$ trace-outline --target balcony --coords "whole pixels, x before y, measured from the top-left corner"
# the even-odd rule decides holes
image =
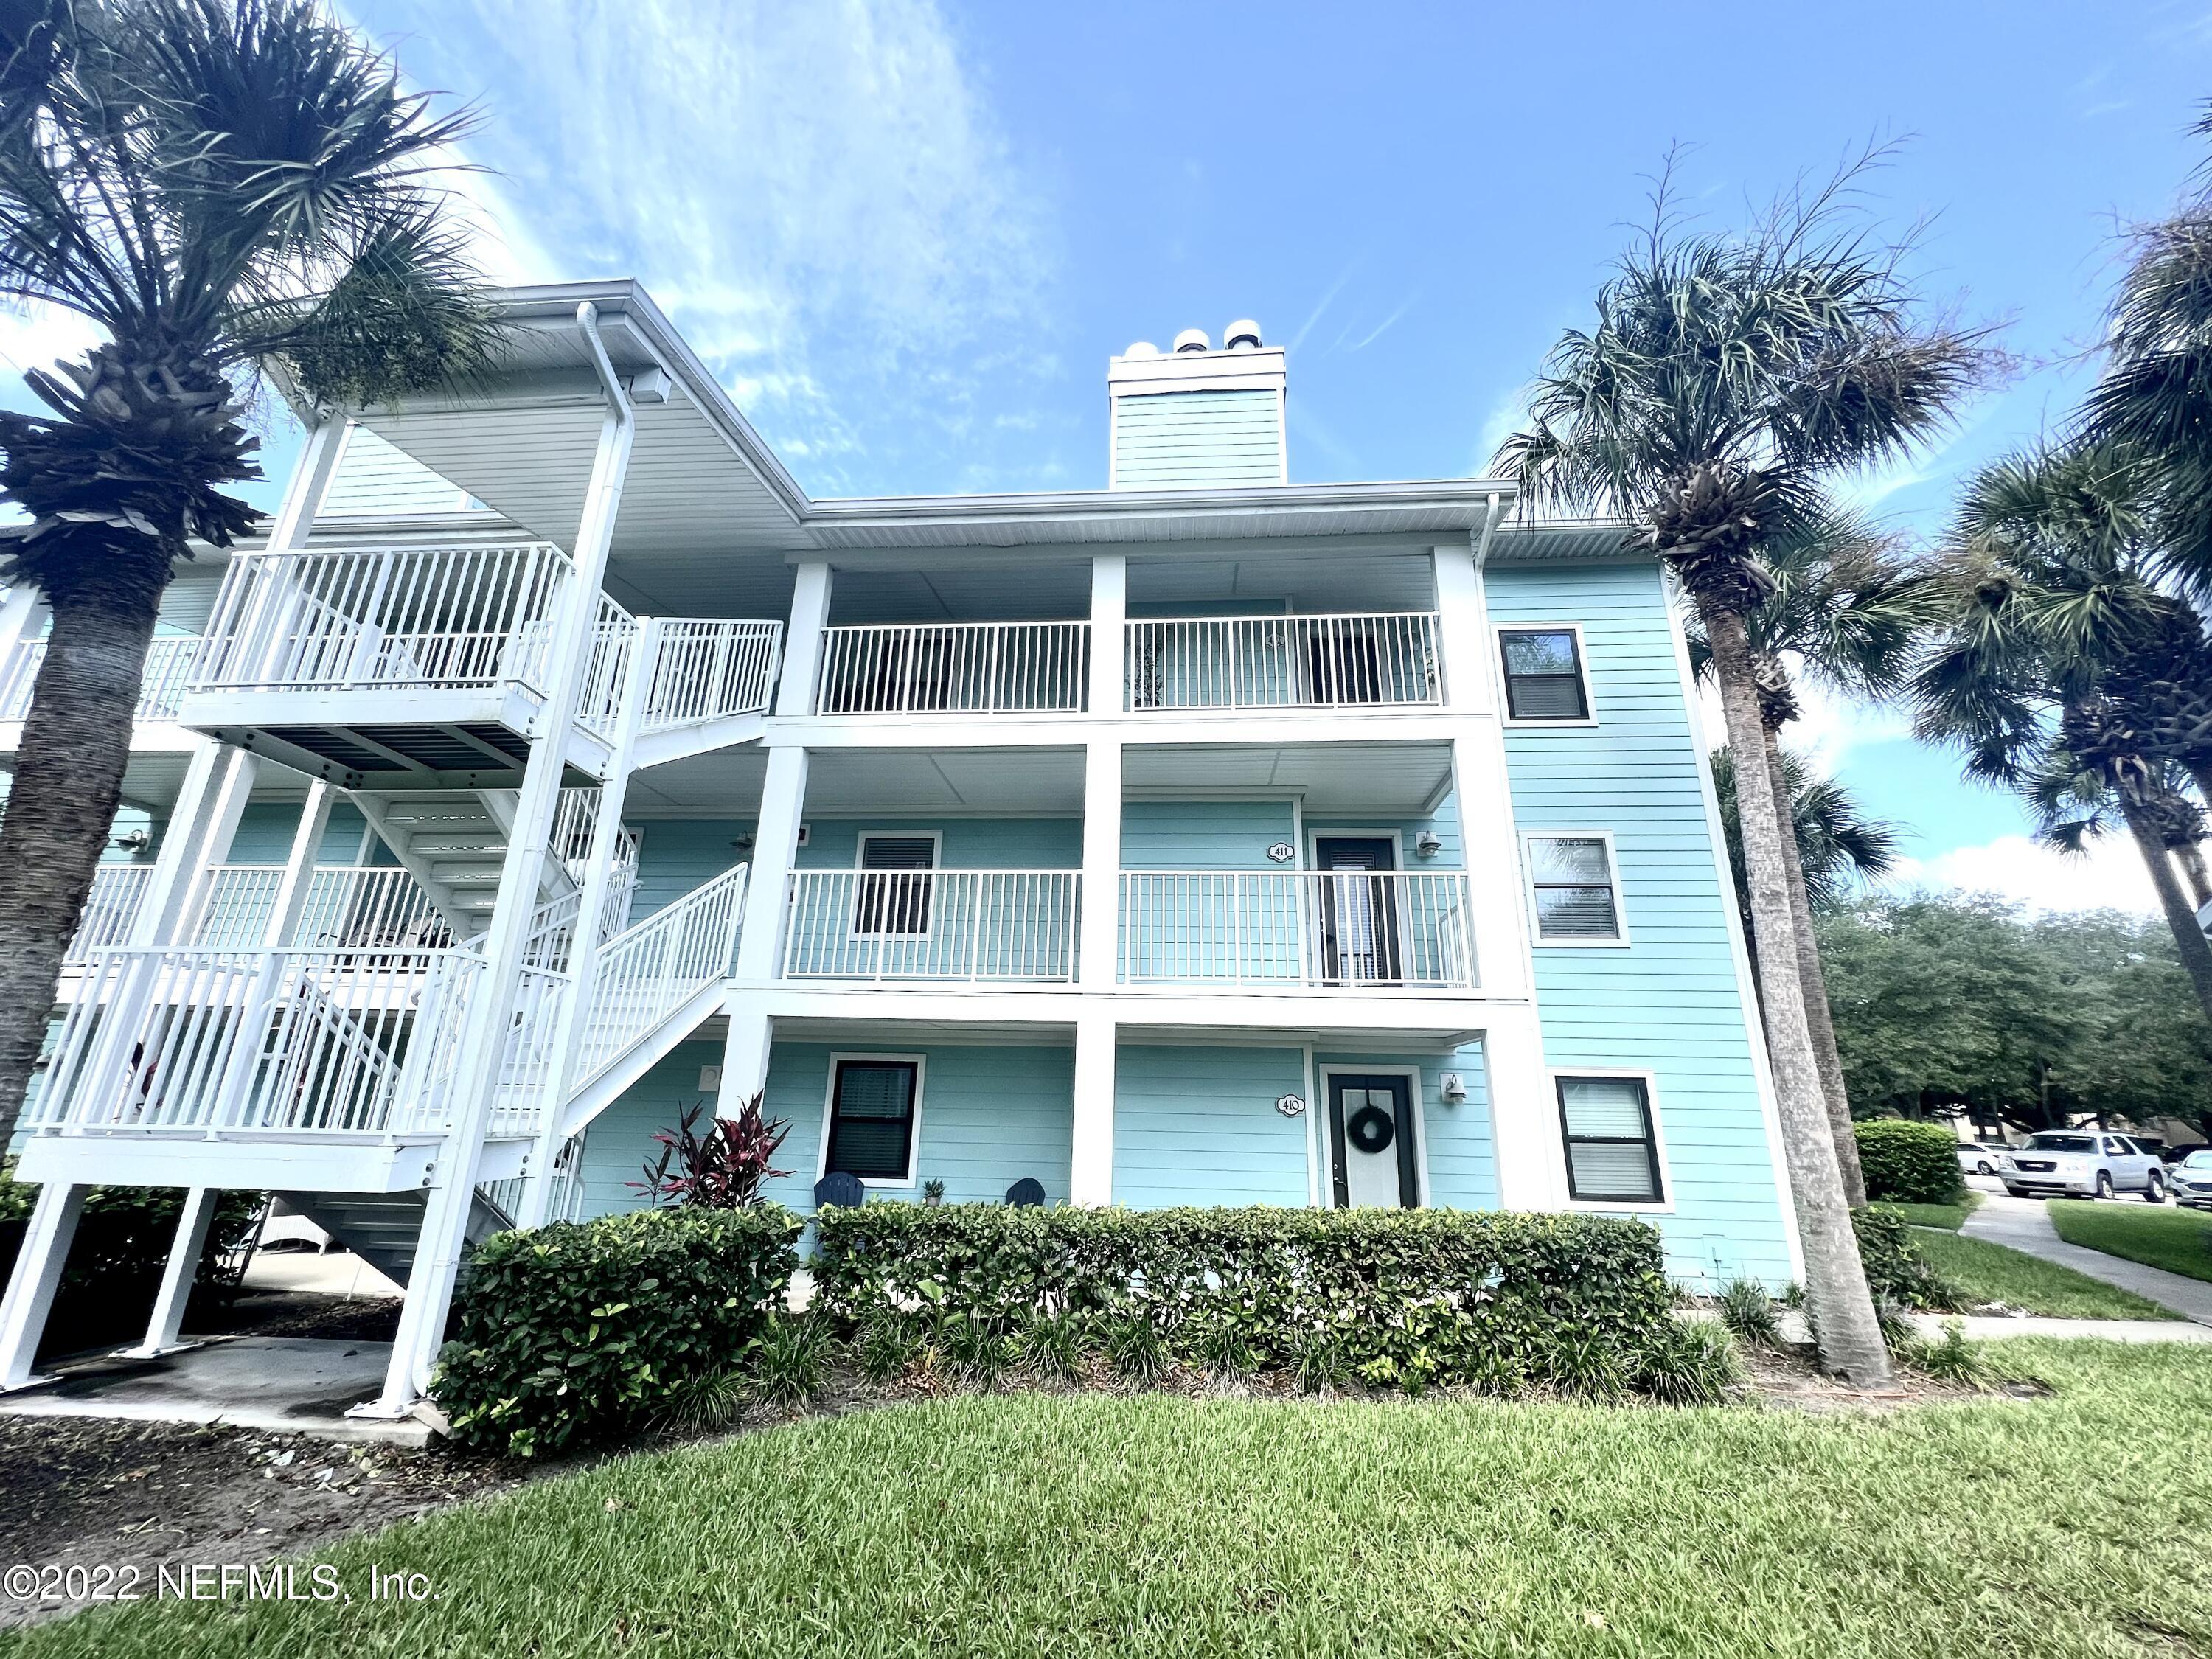
[[[1472,989],[1478,982],[1464,872],[1368,873],[1283,872],[1124,872],[1121,876],[1119,978],[1123,984],[1404,992]]]
[[[825,629],[815,702],[816,713],[827,715],[946,714],[993,714],[1078,712],[1085,709],[1090,627],[1083,621],[845,626]]]
[[[1434,612],[1405,612],[1129,620],[1126,624],[1125,702],[1131,711],[1265,708],[1272,710],[1431,705],[1441,702]]]
[[[204,641],[197,636],[162,636],[151,641],[135,717],[139,721],[174,721],[194,661]],[[44,638],[19,641],[0,669],[0,725],[27,719],[36,677],[46,657],[47,644]]]
[[[1008,984],[1067,983],[1076,977],[1080,875],[1074,872],[943,871],[912,872],[833,870],[794,872],[789,878],[789,914],[781,971],[784,979],[856,982],[912,981]]]
[[[552,663],[552,635],[576,575],[567,554],[548,543],[461,546],[421,545],[240,554],[228,573],[179,714],[186,724],[353,788],[511,787],[539,732]],[[640,751],[660,759],[744,738],[731,723],[767,708],[779,659],[778,623],[663,619],[647,630],[621,605],[600,593],[586,679],[567,757],[585,775],[599,775],[621,723],[621,701],[637,650],[651,649]]]

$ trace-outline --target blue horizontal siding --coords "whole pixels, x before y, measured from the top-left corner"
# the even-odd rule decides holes
[[[647,1195],[628,1183],[644,1181],[641,1166],[660,1151],[652,1138],[657,1132],[675,1130],[685,1108],[711,1099],[699,1086],[701,1068],[720,1064],[722,1045],[709,1041],[680,1042],[591,1123],[586,1133],[580,1176],[583,1189],[580,1215],[586,1218],[643,1206]]]
[[[242,864],[283,864],[288,860],[304,808],[296,803],[264,803],[246,806],[222,862]],[[367,823],[357,809],[342,801],[332,806],[317,855],[318,865],[348,865],[356,862]]]
[[[1122,809],[1121,863],[1125,870],[1269,870],[1285,868],[1269,860],[1266,850],[1272,843],[1295,842],[1294,809],[1289,801],[1205,801],[1141,800],[1125,803]]]
[[[1114,398],[1115,480],[1118,488],[1222,487],[1274,484],[1282,482],[1281,394],[1268,389],[1170,392]]]
[[[1645,1067],[1654,1073],[1674,1213],[1650,1218],[1667,1237],[1670,1271],[1682,1278],[1747,1273],[1778,1285],[1790,1275],[1784,1214],[1757,1090],[1752,1038],[1735,973],[1722,882],[1715,860],[1666,600],[1656,568],[1638,562],[1540,568],[1491,568],[1485,579],[1492,619],[1504,624],[1576,621],[1583,629],[1595,726],[1508,730],[1504,737],[1515,816],[1522,829],[1609,829],[1615,837],[1622,906],[1632,944],[1620,950],[1536,948],[1533,953],[1547,1062],[1553,1067]]]
[[[1427,1203],[1434,1208],[1492,1209],[1498,1206],[1493,1130],[1484,1056],[1480,1046],[1469,1046],[1446,1055],[1395,1055],[1382,1052],[1345,1053],[1316,1051],[1315,1057],[1317,1098],[1313,1109],[1326,1114],[1328,1092],[1320,1068],[1370,1066],[1383,1070],[1418,1066],[1420,1073],[1419,1104],[1428,1180]],[[1442,1076],[1446,1072],[1458,1072],[1467,1090],[1467,1099],[1451,1103],[1442,1097]],[[1324,1164],[1324,1201],[1328,1201],[1330,1186]],[[1326,1150],[1326,1117],[1321,1119]]]
[[[1117,1052],[1113,1183],[1114,1201],[1134,1207],[1259,1204],[1304,1206],[1309,1200],[1306,1118],[1284,1118],[1273,1104],[1281,1095],[1305,1093],[1303,1051],[1296,1048],[1121,1045]]]

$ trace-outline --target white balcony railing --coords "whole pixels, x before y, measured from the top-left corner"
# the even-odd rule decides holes
[[[155,637],[149,647],[135,716],[139,720],[174,720],[196,656],[203,642],[198,636]],[[0,668],[0,721],[22,720],[27,717],[36,678],[45,659],[48,644],[44,638],[19,641]]]
[[[298,920],[283,945],[360,949],[437,949],[452,942],[448,928],[428,896],[407,870],[393,866],[324,866],[311,872]],[[209,871],[185,939],[195,945],[250,949],[264,943],[283,883],[283,865],[217,866]]]
[[[1319,708],[1427,704],[1439,701],[1435,615],[1428,612],[1131,620],[1126,623],[1126,706],[1133,710],[1174,708]]]
[[[778,664],[781,625],[770,622],[669,618],[660,623],[656,653],[641,731],[647,733],[767,709],[771,697]]]
[[[933,871],[930,872],[810,871],[789,878],[789,914],[781,969],[784,978],[809,980],[1043,982],[1073,981],[1076,973],[1080,876],[1075,872]]]
[[[1089,624],[1080,622],[843,626],[825,629],[815,708],[822,714],[1067,712],[1085,708]]]
[[[98,866],[76,932],[65,949],[64,963],[77,965],[88,960],[91,951],[119,945],[126,941],[155,872],[150,864],[114,864]]]
[[[1474,945],[1468,921],[1468,881],[1463,872],[1124,872],[1121,876],[1120,978],[1123,982],[1214,984],[1328,988],[1443,989],[1471,988],[1476,983]]]
[[[207,629],[207,645],[191,677],[192,690],[467,689],[514,683],[543,692],[551,623],[574,567],[560,548],[543,543],[467,546],[419,545],[349,550],[240,553],[228,570]]]
[[[447,1083],[467,1000],[484,967],[481,958],[460,951],[244,950],[180,946],[94,950],[59,1034],[31,1124],[126,1130],[385,1133],[444,1129],[451,1104]]]

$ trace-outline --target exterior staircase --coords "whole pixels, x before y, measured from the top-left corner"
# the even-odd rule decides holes
[[[509,843],[516,792],[510,790],[468,790],[398,794],[358,792],[352,799],[398,860],[421,885],[457,940],[471,939],[488,930]],[[579,893],[598,791],[567,790],[539,882],[538,902],[542,905]],[[637,846],[635,832],[625,831],[617,842],[616,884],[620,887],[635,872]]]
[[[281,1192],[277,1195],[292,1211],[305,1216],[402,1289],[408,1285],[427,1202],[426,1194],[419,1190],[384,1193],[340,1191]],[[497,1232],[512,1228],[513,1219],[479,1189],[473,1196],[466,1238],[471,1250]]]

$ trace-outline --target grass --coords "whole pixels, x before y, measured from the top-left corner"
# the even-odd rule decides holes
[[[1970,1189],[1963,1189],[1955,1201],[1940,1204],[1880,1201],[1903,1212],[1913,1225],[1955,1232],[1961,1227],[1966,1218],[1981,1201],[1980,1195]]]
[[[2010,1248],[1952,1233],[1923,1231],[1914,1236],[1914,1244],[1942,1274],[1966,1291],[1970,1302],[1998,1302],[2033,1313],[2057,1317],[2174,1321],[2179,1316],[2158,1304],[2061,1265],[2047,1262]]]
[[[2079,1656],[2212,1650],[2212,1501],[2185,1448],[2212,1437],[2212,1346],[2013,1341],[1996,1346],[2057,1387],[2048,1400],[1995,1398],[1877,1414],[1433,1401],[1387,1404],[1064,1395],[965,1396],[807,1420],[703,1447],[617,1461],[327,1551],[351,1602],[143,1603],[30,1631],[12,1651],[118,1659],[258,1655],[710,1653],[915,1656],[1504,1655]],[[423,1573],[439,1600],[368,1601],[369,1568]]]
[[[2063,1239],[2075,1244],[2201,1280],[2212,1281],[2212,1216],[2170,1206],[2054,1200],[2048,1204],[2049,1218]]]

